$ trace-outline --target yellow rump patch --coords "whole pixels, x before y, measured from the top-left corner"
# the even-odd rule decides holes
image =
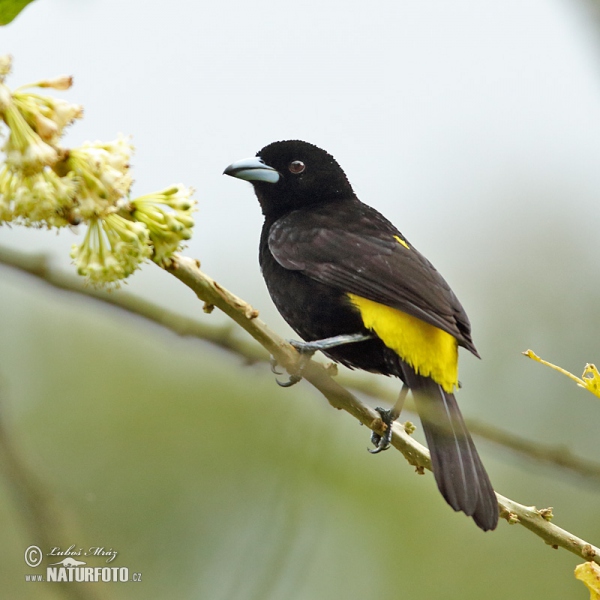
[[[405,248],[410,250],[408,243],[398,236],[394,236],[394,237],[399,243],[405,247]]]
[[[458,346],[456,338],[448,333],[417,318],[395,309],[353,294],[348,294],[352,303],[359,311],[366,328],[376,333],[386,346],[393,350],[419,374],[431,378],[450,394],[458,384]]]

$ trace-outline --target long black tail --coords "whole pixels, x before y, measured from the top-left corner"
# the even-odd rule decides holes
[[[446,501],[457,511],[462,511],[473,518],[476,524],[485,531],[496,529],[499,516],[497,500],[488,476],[465,424],[454,395],[443,390],[441,386],[429,378],[418,375],[410,369],[405,369],[406,383],[411,389],[423,427],[431,455],[432,469],[439,489]]]

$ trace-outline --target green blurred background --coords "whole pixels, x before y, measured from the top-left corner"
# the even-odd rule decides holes
[[[520,356],[527,347],[579,375],[586,362],[599,362],[598,193],[600,186],[600,102],[597,24],[579,3],[532,1],[508,3],[385,2],[284,5],[264,1],[193,7],[187,3],[38,0],[0,34],[0,50],[16,57],[11,86],[64,72],[75,74],[76,87],[63,97],[85,104],[86,118],[71,129],[67,143],[113,138],[117,131],[134,133],[136,195],[180,180],[198,189],[197,231],[186,253],[201,259],[206,272],[260,309],[262,317],[281,335],[291,335],[269,301],[255,259],[261,217],[249,187],[220,177],[224,166],[279,138],[298,137],[323,145],[339,159],[362,199],[382,210],[445,275],[469,312],[482,361],[462,356],[460,402],[466,416],[542,443],[561,445],[577,455],[600,462],[597,440],[600,404],[568,380]],[[42,599],[66,597],[219,599],[410,598],[587,598],[588,592],[571,576],[578,557],[548,548],[530,532],[502,521],[496,532],[483,534],[464,515],[452,513],[438,493],[430,473],[419,477],[396,451],[373,457],[366,452],[370,433],[347,415],[334,410],[304,382],[289,390],[279,389],[265,362],[249,366],[240,358],[199,341],[181,338],[133,316],[54,289],[13,270],[0,269],[0,414],[21,476],[0,478],[0,577],[4,598]],[[600,544],[600,484],[528,459],[483,439],[475,439],[498,492],[522,503],[554,507],[556,523],[596,545]],[[33,481],[37,505],[57,546],[103,546],[120,552],[113,564],[142,574],[142,582],[59,587],[48,583],[25,583],[24,549],[39,542],[35,517],[27,509],[18,481]],[[205,315],[193,293],[151,264],[133,278],[127,290],[185,315],[216,324],[225,322],[219,314]],[[0,228],[0,245],[49,254],[56,269],[70,270],[68,251],[74,234]],[[391,399],[398,385],[387,381]]]

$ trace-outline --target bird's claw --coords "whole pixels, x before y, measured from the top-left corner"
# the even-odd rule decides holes
[[[272,355],[271,354],[269,360],[271,372],[274,374],[278,375],[282,375],[284,373],[277,369],[278,365],[276,358]]]
[[[288,381],[281,381],[276,378],[276,382],[280,387],[287,388],[292,386],[299,382],[302,378],[301,374],[308,361],[314,352],[315,351],[305,351],[298,349],[301,355],[299,364],[298,373],[290,375]],[[271,372],[277,375],[283,375],[283,371],[277,370],[278,364],[276,359],[272,354],[269,361],[270,363]],[[302,344],[302,342],[297,342],[298,344]],[[290,342],[295,347],[294,343]]]
[[[281,381],[278,379],[275,380],[277,384],[281,387],[286,388],[290,387],[301,381],[302,377],[299,375],[291,375],[288,380],[289,381]]]
[[[380,414],[382,422],[386,424],[386,429],[383,435],[373,432],[371,436],[371,441],[376,447],[373,449],[367,449],[372,454],[377,454],[390,448],[392,436],[392,425],[394,420],[393,418],[392,411],[378,407],[374,409]]]

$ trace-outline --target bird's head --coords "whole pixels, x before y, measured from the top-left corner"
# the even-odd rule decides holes
[[[315,204],[319,204],[354,197],[354,193],[343,170],[332,156],[317,146],[297,140],[275,142],[261,149],[255,157],[238,161],[225,168],[224,174],[248,181],[252,184],[265,215],[282,215],[292,210]]]

